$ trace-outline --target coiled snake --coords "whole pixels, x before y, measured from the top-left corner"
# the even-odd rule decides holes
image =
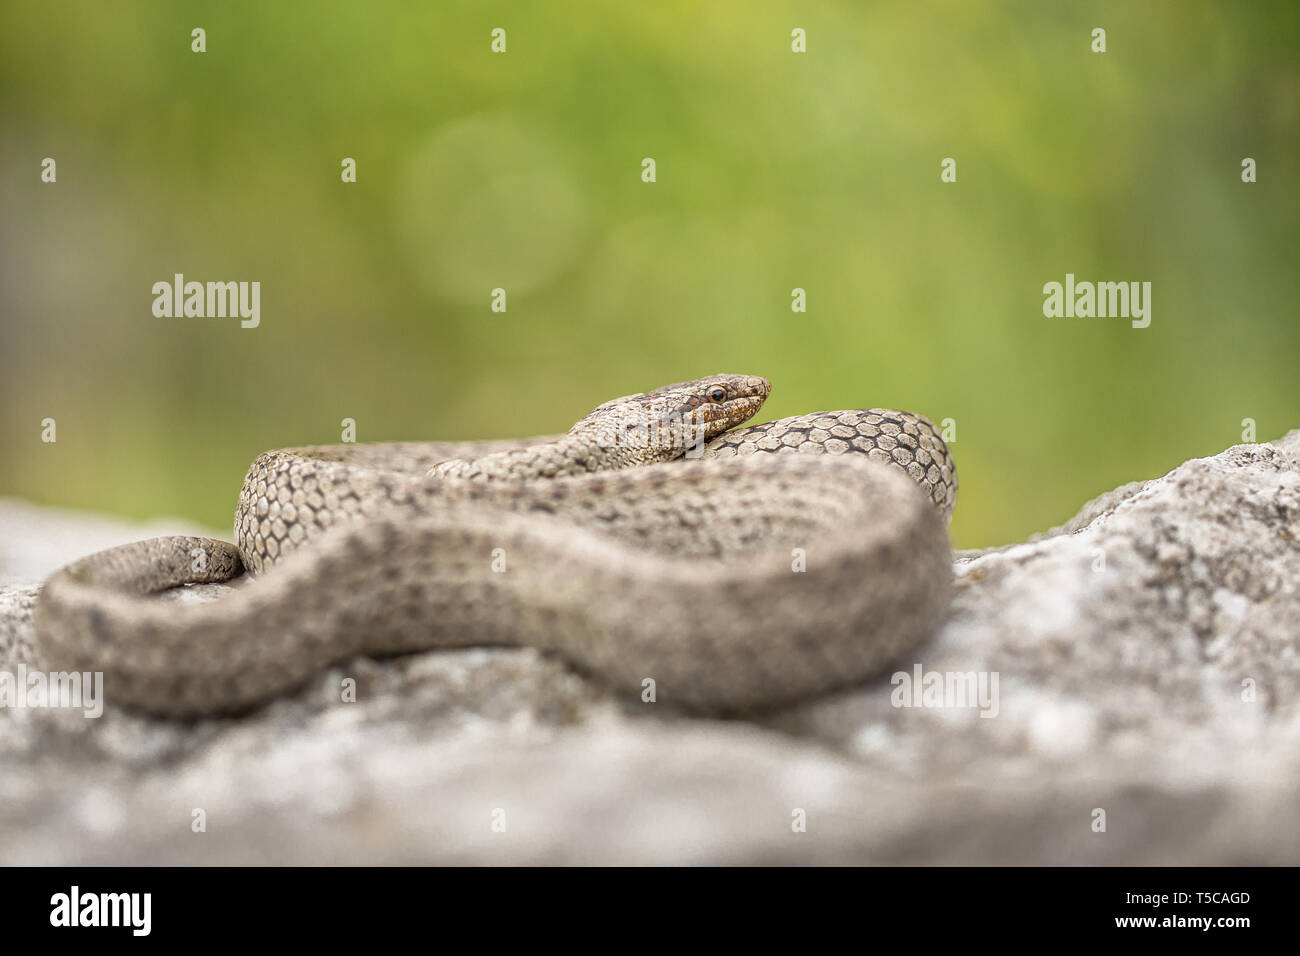
[[[716,375],[606,402],[561,435],[514,442],[353,444],[271,451],[254,460],[245,478],[235,519],[236,544],[196,537],[155,538],[96,553],[59,570],[46,582],[36,609],[37,651],[51,670],[103,671],[107,698],[161,714],[179,716],[238,711],[289,690],[328,665],[359,653],[386,654],[465,645],[530,645],[557,654],[634,701],[653,685],[655,700],[723,713],[771,707],[862,681],[928,637],[947,607],[952,577],[946,526],[958,488],[951,456],[933,425],[920,415],[881,409],[818,413],[733,430],[755,414],[771,391],[768,381],[754,376]],[[180,584],[229,580],[245,568],[252,572],[225,597],[201,605],[162,602],[149,595]]]

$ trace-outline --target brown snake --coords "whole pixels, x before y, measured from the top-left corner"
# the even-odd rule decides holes
[[[235,517],[236,546],[211,538],[160,537],[93,554],[60,570],[45,584],[36,609],[38,652],[50,670],[103,671],[107,698],[156,713],[179,716],[237,711],[274,697],[347,657],[473,645],[528,645],[556,653],[632,701],[653,699],[696,710],[728,713],[776,706],[863,681],[930,635],[948,606],[952,576],[946,527],[957,493],[956,471],[945,444],[927,418],[889,409],[825,412],[732,429],[754,415],[771,391],[766,379],[720,374],[606,402],[565,434],[513,442],[356,444],[271,451],[252,462]],[[151,594],[181,584],[229,580],[245,568],[252,572],[227,595],[202,605],[161,602]]]

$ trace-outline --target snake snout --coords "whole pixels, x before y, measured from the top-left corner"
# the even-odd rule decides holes
[[[764,378],[756,376],[726,376],[725,383],[727,398],[720,405],[705,408],[710,420],[709,437],[713,437],[725,430],[749,420],[762,406],[771,392],[771,383]]]
[[[723,377],[722,382],[728,394],[728,403],[738,405],[742,403],[756,410],[762,405],[771,392],[771,384],[767,379],[757,376],[750,376],[732,375]]]

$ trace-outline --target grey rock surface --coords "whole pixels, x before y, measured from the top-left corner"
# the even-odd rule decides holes
[[[1300,864],[1300,430],[1276,442],[1236,447],[1098,497],[1066,524],[1025,543],[957,555],[958,590],[950,620],[934,639],[897,664],[897,674],[923,678],[916,695],[890,673],[853,690],[749,721],[702,720],[611,697],[555,660],[529,650],[475,649],[346,662],[291,696],[238,719],[170,723],[109,706],[98,720],[69,709],[0,708],[0,863],[652,863]],[[151,534],[202,532],[176,522],[147,527],[0,500],[0,672],[33,662],[31,613],[41,578],[84,553]],[[187,588],[173,600],[219,600],[222,587]],[[984,680],[985,700],[962,699],[965,674]],[[933,673],[950,684],[948,695],[926,698],[924,677]],[[345,676],[357,680],[357,702],[340,701]]]

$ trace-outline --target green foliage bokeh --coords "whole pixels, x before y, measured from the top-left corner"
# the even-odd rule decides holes
[[[355,418],[359,440],[510,437],[561,430],[611,396],[717,371],[763,374],[775,383],[763,419],[829,408],[897,406],[956,421],[961,490],[952,534],[958,547],[1008,543],[1068,518],[1087,497],[1241,441],[1242,419],[1255,419],[1261,441],[1299,426],[1297,287],[1298,6],[1293,3],[654,3],[80,3],[5,6],[0,15],[0,400],[0,494],[133,515],[178,514],[227,527],[247,462],[267,447],[339,441],[341,419]],[[233,320],[154,318],[151,285],[179,271],[191,279],[261,281],[261,327],[245,331]],[[1042,286],[1070,272],[1082,279],[1152,282],[1152,326],[1138,331],[1119,319],[1045,319]],[[491,28],[507,29],[508,53],[489,51]],[[956,158],[958,182],[940,183],[940,159]],[[57,184],[39,182],[44,156],[58,161]],[[807,30],[808,53],[791,53],[791,28]],[[342,158],[357,159],[358,182],[340,182]],[[1258,161],[1258,183],[1240,181],[1244,156]],[[190,52],[190,30],[207,30],[207,53]],[[807,289],[808,312],[790,311],[792,288]],[[495,286],[507,289],[508,312],[489,311]],[[642,157],[657,160],[657,183],[641,182]],[[45,417],[57,420],[58,443],[39,441]],[[1089,50],[1095,26],[1107,29],[1107,53]]]

